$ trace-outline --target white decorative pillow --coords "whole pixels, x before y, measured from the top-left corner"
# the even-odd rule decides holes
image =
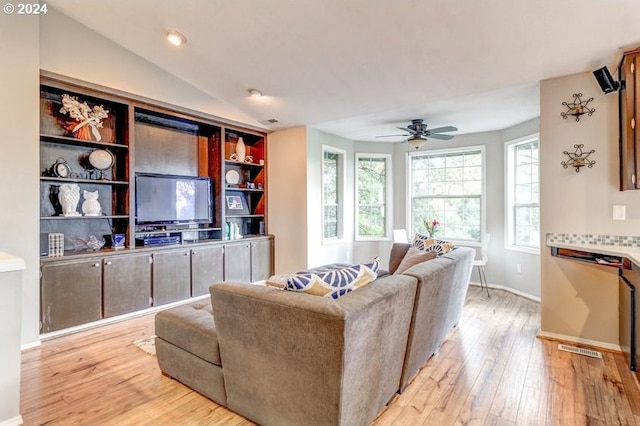
[[[292,275],[293,274],[282,274],[278,275],[273,275],[266,280],[266,285],[272,287],[283,289],[285,288],[287,281]]]
[[[285,290],[302,292],[336,299],[346,294],[375,280],[380,266],[379,258],[377,256],[371,263],[355,265],[340,269],[319,274],[313,273],[292,275],[287,281],[285,286]]]
[[[455,247],[454,244],[443,240],[438,240],[431,237],[427,235],[416,234],[413,240],[412,246],[424,252],[428,252],[435,251],[439,257],[440,256],[450,251]]]

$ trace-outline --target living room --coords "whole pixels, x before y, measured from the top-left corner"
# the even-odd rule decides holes
[[[612,40],[601,62],[579,72],[550,76],[539,83],[539,115],[514,126],[493,131],[458,135],[450,143],[429,141],[429,149],[477,145],[487,145],[487,167],[493,171],[487,177],[487,229],[492,235],[491,263],[487,268],[491,285],[506,287],[540,301],[542,314],[541,333],[571,341],[614,347],[618,340],[618,279],[615,272],[600,267],[579,265],[552,258],[543,237],[549,233],[634,236],[640,224],[640,201],[633,191],[618,191],[618,107],[616,94],[603,94],[590,71],[606,64],[614,71],[621,54],[620,46],[631,47],[629,43],[640,42],[640,33],[630,40],[626,34],[619,40]],[[25,258],[27,267],[23,274],[22,303],[22,347],[26,349],[39,344],[39,294],[38,139],[39,135],[38,98],[40,71],[44,70],[218,116],[225,116],[227,105],[217,103],[196,88],[65,16],[53,8],[45,19],[2,15],[3,57],[11,58],[13,66],[3,68],[4,94],[2,128],[6,156],[11,159],[1,173],[7,182],[21,184],[18,192],[13,185],[4,185],[2,195],[16,207],[2,209],[1,250]],[[406,145],[352,140],[310,127],[299,126],[269,134],[269,179],[274,188],[287,188],[282,191],[271,191],[269,232],[276,236],[275,272],[284,272],[336,261],[358,262],[379,253],[383,258],[390,248],[390,242],[366,243],[349,241],[326,248],[314,227],[318,221],[320,198],[318,184],[322,146],[327,145],[345,150],[350,159],[357,152],[379,152],[393,154],[394,192],[394,228],[406,228],[405,157]],[[540,256],[504,251],[504,143],[534,133],[540,133],[541,233]],[[571,101],[572,94],[581,92],[593,99],[596,112],[577,123],[561,119],[562,102]],[[563,151],[571,149],[578,142],[595,151],[596,165],[579,173],[562,168]],[[626,221],[614,221],[611,213],[612,205],[626,205]],[[254,124],[255,117],[236,117],[233,119]],[[292,214],[292,205],[303,205],[296,214]],[[307,183],[291,188],[291,181]],[[522,273],[516,272],[516,264],[522,265]],[[623,6],[636,10],[630,1]],[[558,49],[566,49],[560,40]]]

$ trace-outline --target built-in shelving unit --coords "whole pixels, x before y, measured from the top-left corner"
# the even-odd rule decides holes
[[[40,169],[41,333],[48,334],[169,303],[206,295],[211,282],[226,280],[255,281],[263,280],[273,273],[273,237],[267,234],[266,199],[266,132],[241,127],[205,114],[167,105],[49,73],[42,72],[40,95]],[[139,220],[136,201],[138,196],[150,197],[154,191],[144,192],[136,188],[139,176],[153,176],[163,179],[175,179],[175,211],[192,188],[182,182],[204,182],[209,202],[190,204],[202,214],[186,220],[181,216],[175,221]],[[59,192],[68,185],[79,188],[81,195],[74,211],[63,211]],[[65,251],[60,255],[49,256],[50,234],[63,234]],[[98,195],[99,211],[82,207],[84,190]],[[82,111],[74,117],[62,108],[64,95],[69,95]],[[93,128],[79,116],[95,109],[100,117]],[[240,138],[246,143],[243,162],[235,155]],[[91,236],[106,243],[102,248],[88,250]],[[234,241],[240,234],[228,235],[230,223],[235,223],[243,238]],[[109,247],[109,241],[120,241],[124,235],[124,247]],[[225,175],[230,172],[238,176],[234,183],[228,183]],[[97,169],[96,164],[109,164]]]

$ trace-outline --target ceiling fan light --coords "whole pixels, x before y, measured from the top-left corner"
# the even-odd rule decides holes
[[[410,146],[417,150],[421,148],[426,142],[427,140],[420,137],[413,137],[407,140],[407,141]]]

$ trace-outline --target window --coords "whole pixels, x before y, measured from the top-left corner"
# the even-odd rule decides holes
[[[408,211],[410,215],[411,233],[426,233],[423,221],[437,219],[441,224],[435,236],[449,240],[480,241],[483,227],[484,156],[484,147],[467,147],[460,149],[413,153],[409,154],[409,195],[410,205]]]
[[[507,215],[507,248],[518,250],[539,253],[540,236],[539,207],[539,134],[506,143],[506,157]]]
[[[390,216],[389,212],[390,176],[390,155],[384,154],[356,154],[356,240],[388,238],[390,225],[389,220]]]
[[[338,239],[342,237],[342,220],[343,216],[342,207],[344,172],[344,151],[328,147],[323,147],[322,179],[323,211],[323,235],[324,239]]]

